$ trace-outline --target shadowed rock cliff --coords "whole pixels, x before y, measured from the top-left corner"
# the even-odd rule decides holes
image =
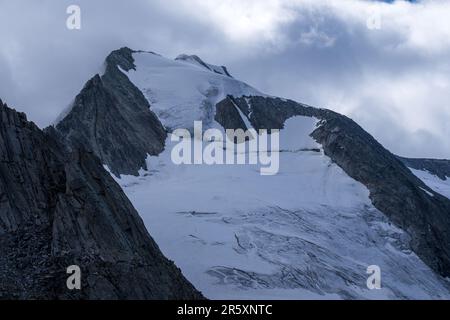
[[[69,154],[52,127],[43,132],[33,122],[28,122],[25,115],[10,109],[0,101],[0,253],[0,298],[7,299],[195,299],[203,297],[183,276],[178,268],[163,256],[158,247],[149,235],[137,213],[120,188],[105,170],[97,157],[82,146],[73,145]],[[66,267],[77,264],[81,269],[81,290],[68,290],[66,284]]]
[[[115,175],[124,174],[137,175],[140,168],[147,169],[145,160],[148,155],[156,155],[162,152],[167,134],[161,123],[151,110],[149,104],[144,96],[119,68],[128,71],[134,68],[132,50],[124,48],[113,52],[107,58],[105,64],[105,73],[101,76],[97,75],[87,82],[83,89],[76,98],[70,111],[57,125],[57,129],[69,144],[80,143],[88,149],[93,151],[109,168]]]

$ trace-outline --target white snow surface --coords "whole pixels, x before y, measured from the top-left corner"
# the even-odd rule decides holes
[[[434,191],[450,199],[450,177],[446,177],[446,180],[442,180],[437,176],[427,171],[422,170],[418,170],[411,168],[409,168],[413,174],[417,176],[420,179],[430,188]]]
[[[170,130],[181,128],[186,129],[192,129],[194,121],[199,120],[203,121],[204,128],[216,127],[214,123],[215,105],[229,95],[236,97],[253,95],[264,96],[261,92],[242,82],[227,76],[207,69],[199,64],[181,60],[173,60],[151,53],[139,52],[133,54],[137,70],[123,71],[129,78],[143,93],[151,105],[151,110],[155,112],[164,126]],[[219,67],[207,64],[210,68]]]
[[[280,172],[272,176],[260,176],[259,165],[174,165],[171,160],[172,143],[168,138],[165,151],[157,157],[147,157],[149,171],[141,171],[140,177],[122,176],[116,179],[141,215],[148,230],[166,256],[174,261],[184,274],[209,299],[224,299],[435,299],[450,298],[447,282],[430,270],[409,248],[407,235],[392,225],[387,218],[372,206],[367,188],[348,176],[324,154],[320,146],[309,135],[317,124],[317,119],[296,117],[288,120],[285,129],[280,131]],[[161,116],[167,110],[166,125],[181,125],[187,119],[169,116],[174,112],[182,113],[191,123],[193,115],[189,114],[195,104],[206,97],[202,92],[214,78],[201,71],[153,55],[135,55],[139,70],[128,74],[138,83],[146,83],[144,90]],[[366,285],[367,277],[366,270],[369,265],[378,265],[381,269],[381,289],[369,290]],[[169,89],[169,77],[164,72],[180,74],[179,93]],[[178,103],[185,98],[191,103],[184,105]],[[224,89],[220,89],[216,96],[223,95]],[[320,152],[306,150],[319,147]],[[188,81],[191,77],[200,81]]]

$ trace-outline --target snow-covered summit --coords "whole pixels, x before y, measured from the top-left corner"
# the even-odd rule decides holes
[[[132,52],[135,68],[128,71],[121,69],[135,86],[140,89],[150,104],[152,111],[156,113],[163,125],[170,130],[180,128],[192,129],[195,120],[202,120],[205,128],[214,126],[215,105],[229,95],[236,97],[249,96],[264,96],[262,93],[245,83],[231,77],[226,68],[212,65],[204,62],[196,56],[181,55],[174,60],[150,53],[144,52]]]

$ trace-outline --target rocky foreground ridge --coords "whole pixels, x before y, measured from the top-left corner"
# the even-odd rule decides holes
[[[175,265],[164,257],[148,233],[140,217],[120,188],[110,176],[94,153],[85,149],[82,145],[72,145],[70,153],[60,141],[59,135],[52,127],[42,132],[34,123],[27,121],[25,114],[16,112],[0,102],[0,253],[0,298],[7,299],[195,299],[203,297],[184,277]],[[67,274],[66,270],[69,265],[78,265],[81,269],[81,290],[69,290],[66,285]]]

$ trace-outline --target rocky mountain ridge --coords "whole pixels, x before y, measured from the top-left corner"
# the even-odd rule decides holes
[[[178,268],[163,256],[158,247],[148,233],[140,217],[120,188],[106,171],[97,157],[81,145],[71,144],[71,151],[65,146],[56,130],[51,127],[42,131],[23,114],[11,109],[0,101],[0,250],[3,254],[0,258],[0,298],[5,299],[195,299],[203,297],[183,276]],[[78,265],[81,270],[81,290],[69,290],[66,285],[68,275],[65,270],[72,265]]]
[[[147,169],[145,161],[147,155],[155,155],[162,152],[167,134],[161,123],[151,110],[148,102],[142,93],[128,79],[120,70],[129,70],[134,68],[130,50],[123,49],[114,52],[107,57],[105,72],[102,76],[97,75],[90,79],[76,98],[70,111],[61,121],[56,124],[57,129],[67,141],[67,144],[80,143],[93,151],[114,174],[137,174],[140,168]]]

